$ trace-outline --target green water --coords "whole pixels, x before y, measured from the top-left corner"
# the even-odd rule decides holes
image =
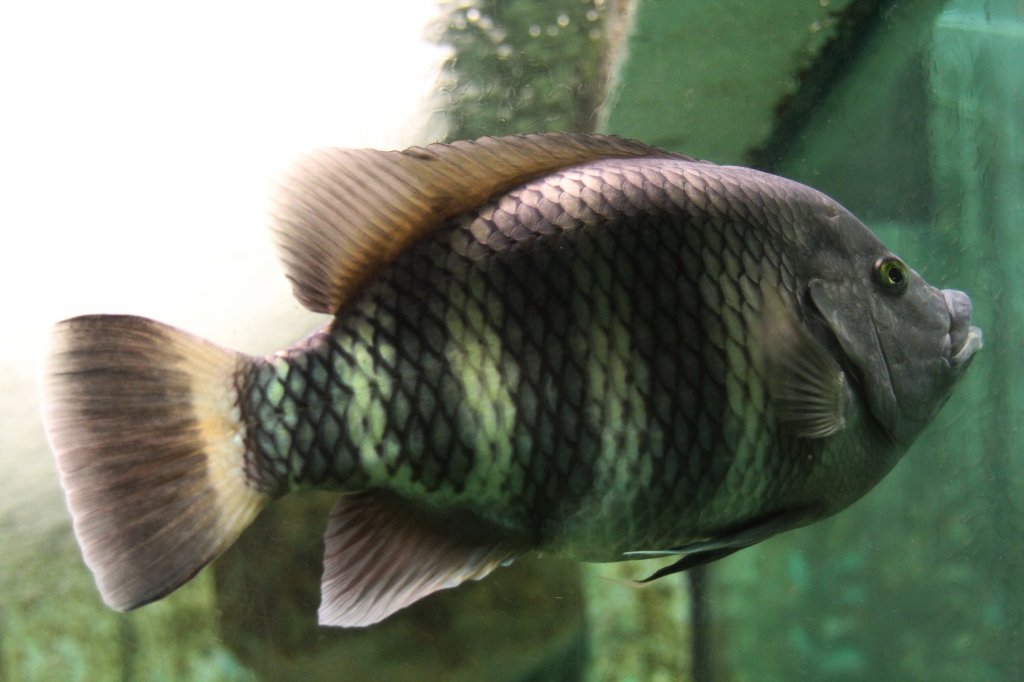
[[[229,553],[172,597],[128,615],[104,609],[78,554],[56,493],[46,509],[34,507],[31,496],[9,498],[0,510],[0,680],[716,680],[1024,680],[1024,460],[1021,456],[1024,283],[1024,4],[1016,0],[909,0],[900,2],[835,0],[671,0],[534,2],[481,0],[475,3],[441,2],[432,35],[453,48],[431,106],[451,138],[550,129],[600,130],[631,136],[716,162],[753,164],[819,188],[849,207],[933,284],[969,292],[986,345],[952,399],[896,470],[862,501],[829,521],[779,537],[709,567],[699,591],[700,611],[686,577],[671,577],[640,592],[603,578],[633,578],[650,571],[631,565],[586,567],[555,560],[526,560],[481,582],[432,597],[378,626],[364,631],[322,630],[315,625],[321,559],[319,538],[331,499],[311,496],[273,505]],[[35,415],[19,400],[3,399],[8,439],[24,431],[19,457],[48,458]]]

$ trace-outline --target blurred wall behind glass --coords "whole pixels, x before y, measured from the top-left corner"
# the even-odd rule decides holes
[[[0,325],[0,471],[6,484],[0,499],[0,680],[266,679],[717,680],[1006,680],[1023,678],[1022,490],[1020,363],[1024,242],[1024,8],[1018,0],[571,0],[396,1],[375,3],[298,3],[276,9],[253,3],[181,4],[158,11],[125,2],[67,3],[0,9],[0,249],[4,320]],[[212,569],[166,600],[125,615],[104,608],[75,546],[52,460],[40,431],[35,381],[51,322],[88,312],[126,312],[161,319],[245,352],[273,353],[323,321],[294,303],[262,225],[272,177],[296,154],[315,145],[398,147],[431,141],[544,130],[604,131],[625,135],[716,162],[755,165],[823,189],[849,208],[933,283],[970,292],[987,346],[948,405],[894,473],[855,507],[822,524],[779,537],[711,566],[696,603],[683,576],[672,576],[641,592],[601,578],[636,578],[650,571],[642,564],[583,566],[552,560],[525,560],[481,582],[436,595],[368,631],[323,630],[316,626],[322,530],[331,496],[309,495],[275,504]]]

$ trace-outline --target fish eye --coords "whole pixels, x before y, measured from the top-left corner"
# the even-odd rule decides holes
[[[909,272],[907,266],[899,259],[893,256],[879,258],[875,264],[875,271],[878,282],[887,293],[900,294],[906,290],[909,280]]]

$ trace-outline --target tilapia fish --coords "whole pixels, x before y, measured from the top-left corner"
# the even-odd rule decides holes
[[[54,330],[45,383],[45,421],[81,549],[108,606],[132,610],[174,591],[229,546],[268,502],[289,492],[317,488],[341,493],[327,521],[320,623],[339,626],[368,625],[431,593],[479,577],[533,549],[595,563],[659,556],[678,559],[648,579],[711,561],[779,533],[829,516],[861,497],[887,473],[941,406],[982,342],[966,294],[932,288],[838,203],[811,188],[752,169],[718,166],[615,137],[548,134],[495,138],[395,151],[323,149],[298,162],[282,184],[273,219],[288,277],[304,306],[334,316],[327,325],[274,356],[250,358],[141,317],[93,315],[62,321]]]

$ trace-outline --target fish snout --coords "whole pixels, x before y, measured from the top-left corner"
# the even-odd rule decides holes
[[[949,338],[950,358],[950,364],[955,368],[962,368],[983,345],[983,338],[982,331],[977,326],[971,325],[972,305],[969,297],[961,291],[946,289],[941,292],[945,301],[950,318]]]

